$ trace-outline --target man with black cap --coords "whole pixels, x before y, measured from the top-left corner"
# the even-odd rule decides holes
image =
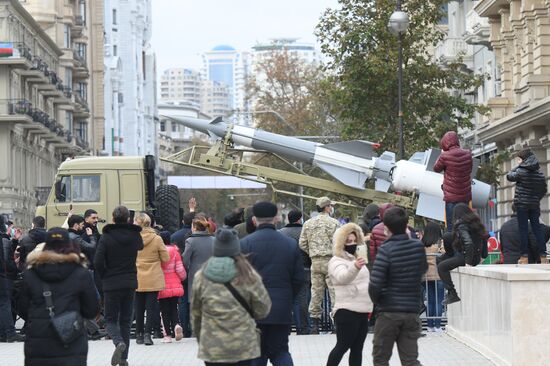
[[[253,220],[257,230],[240,241],[243,254],[250,254],[249,260],[253,267],[258,271],[269,294],[272,302],[272,307],[268,316],[264,319],[257,322],[261,333],[261,357],[251,363],[255,366],[265,366],[268,360],[274,365],[294,365],[288,347],[288,338],[291,328],[293,299],[299,292],[304,283],[304,273],[302,257],[299,248],[294,239],[288,237],[276,230],[275,226],[277,213],[277,206],[270,202],[258,202],[253,207]]]
[[[318,215],[305,222],[302,231],[299,242],[300,249],[309,254],[312,262],[311,271],[311,298],[309,310],[312,321],[311,334],[319,334],[319,326],[322,312],[321,306],[324,298],[325,290],[328,286],[331,301],[331,305],[335,303],[334,290],[328,272],[328,263],[332,256],[332,241],[334,233],[340,225],[338,221],[331,217],[334,213],[333,202],[327,197],[321,197],[316,201]]]

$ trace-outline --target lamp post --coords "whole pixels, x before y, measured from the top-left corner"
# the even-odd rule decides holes
[[[393,12],[389,20],[388,27],[391,33],[398,37],[398,106],[399,136],[399,149],[400,159],[404,159],[405,152],[404,145],[404,140],[403,133],[404,135],[403,109],[402,102],[403,64],[402,45],[403,35],[407,30],[409,23],[409,18],[406,12],[401,11],[401,0],[397,0],[396,11]]]

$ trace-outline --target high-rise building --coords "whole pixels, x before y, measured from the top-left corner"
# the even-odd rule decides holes
[[[75,108],[74,100],[68,87],[61,77],[67,68],[63,63],[68,61],[67,57],[60,59],[68,49],[62,50],[56,43],[43,29],[43,24],[38,24],[18,0],[0,0],[0,37],[2,41],[0,57],[0,148],[2,159],[0,166],[0,214],[7,214],[18,226],[29,227],[37,204],[43,203],[53,184],[53,180],[59,164],[69,155],[83,153],[88,145],[81,140],[75,138],[70,119],[66,119],[67,113]]]
[[[99,151],[103,141],[103,125],[104,119],[103,94],[103,2],[86,0],[25,0],[22,4],[38,23],[41,27],[56,43],[63,52],[60,60],[59,71],[59,77],[64,80],[66,91],[71,93],[72,105],[63,109],[61,119],[72,132],[81,145],[86,145],[87,150],[94,154]]]
[[[218,83],[218,88],[222,83],[229,88],[230,98],[230,114],[232,119],[240,124],[250,125],[251,120],[249,114],[250,106],[246,99],[245,91],[246,83],[250,73],[250,55],[246,52],[239,52],[230,46],[224,45],[215,46],[211,51],[206,52],[202,55],[203,63],[203,68],[202,73],[206,80]]]
[[[313,44],[298,42],[298,38],[275,38],[270,40],[270,42],[263,43],[259,43],[252,47],[253,50],[252,55],[252,65],[270,56],[275,52],[282,51],[288,52],[291,57],[295,57],[307,63],[317,63],[319,60],[319,54]]]
[[[223,83],[209,80],[202,81],[202,87],[201,89],[202,93],[201,112],[202,112],[212,117],[227,116],[232,112],[231,99],[231,89]]]
[[[156,136],[158,115],[156,97],[156,59],[150,45],[151,35],[151,0],[105,0],[105,68],[106,72],[105,85],[105,134],[104,153],[111,155],[156,155]]]
[[[198,106],[200,106],[201,100],[201,76],[199,72],[191,69],[181,68],[174,68],[165,70],[161,76],[160,87],[160,100],[164,102],[167,101],[183,101],[193,103]]]

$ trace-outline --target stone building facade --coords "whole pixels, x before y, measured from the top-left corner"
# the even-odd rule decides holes
[[[2,159],[0,166],[0,214],[8,214],[18,226],[28,227],[33,217],[38,198],[50,189],[59,163],[69,155],[83,151],[85,145],[75,137],[74,132],[65,121],[66,111],[74,108],[74,101],[69,89],[62,79],[63,70],[62,61],[63,50],[50,37],[17,0],[0,0],[0,34],[1,50],[0,59],[0,155]]]
[[[550,4],[543,0],[481,0],[476,4],[474,9],[480,16],[488,18],[490,29],[490,43],[495,53],[500,79],[500,92],[498,96],[489,99],[487,103],[491,110],[489,118],[478,129],[477,134],[482,143],[496,143],[499,153],[507,152],[511,154],[500,167],[504,174],[516,165],[514,158],[516,151],[526,147],[531,148],[539,158],[542,170],[548,178],[550,171],[550,11]],[[500,179],[500,185],[497,193],[498,227],[511,215],[511,205],[514,193],[514,185],[506,181],[505,174]],[[550,224],[550,194],[541,201],[542,220]]]
[[[104,118],[103,95],[103,2],[87,0],[25,0],[22,4],[44,30],[63,52],[60,59],[59,76],[64,82],[65,89],[71,99],[72,104],[63,108],[63,115],[61,119],[86,151],[94,155],[100,150],[103,144]]]

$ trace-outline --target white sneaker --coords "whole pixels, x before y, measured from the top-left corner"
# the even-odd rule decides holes
[[[169,336],[165,336],[162,341],[162,343],[172,343],[172,338]]]
[[[439,333],[445,333],[445,330],[440,327],[436,327],[435,329],[434,327],[434,332]]]
[[[176,325],[174,329],[175,336],[175,340],[178,341],[180,341],[183,337],[183,330],[181,326],[180,325]]]
[[[427,327],[427,332],[435,332],[435,328],[433,327]]]

